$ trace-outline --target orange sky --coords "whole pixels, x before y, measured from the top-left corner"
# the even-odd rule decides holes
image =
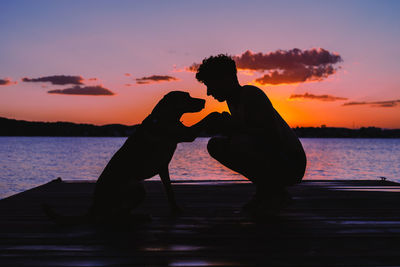
[[[207,99],[206,107],[201,113],[187,114],[183,117],[184,124],[191,125],[210,112],[227,110],[226,105],[206,96],[205,86],[197,82],[193,73],[184,69],[195,63],[200,63],[203,58],[220,53],[235,55],[240,68],[262,68],[238,71],[240,84],[256,84],[269,96],[276,109],[292,127],[301,126],[366,127],[400,128],[400,83],[399,68],[400,18],[398,14],[400,4],[394,1],[385,3],[358,1],[347,2],[305,1],[283,3],[231,1],[229,5],[214,1],[194,2],[116,2],[98,1],[95,6],[89,1],[82,1],[80,8],[73,8],[68,1],[53,1],[24,2],[5,1],[0,21],[3,39],[0,45],[0,116],[24,120],[41,121],[67,121],[83,123],[106,124],[114,123],[131,124],[140,123],[164,94],[172,90],[189,91],[192,96]],[[64,84],[51,79],[59,75],[84,78]],[[275,56],[280,53],[284,57],[292,52],[296,54],[291,61],[277,60]],[[317,56],[325,50],[331,61],[322,63],[325,58]],[[92,92],[88,95],[75,95],[84,92]],[[269,83],[260,85],[261,78]],[[107,95],[93,95],[94,92]],[[46,78],[40,81],[34,79]]]

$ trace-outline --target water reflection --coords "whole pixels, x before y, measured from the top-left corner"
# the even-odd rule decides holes
[[[238,266],[241,265],[237,262],[219,262],[215,261],[197,260],[189,260],[185,261],[175,261],[171,262],[168,266]]]
[[[330,188],[331,190],[344,191],[357,191],[376,192],[400,192],[400,186],[382,186],[384,187],[377,186],[372,186],[374,187],[365,186],[349,187],[343,186],[339,186]]]
[[[151,252],[158,251],[197,251],[205,248],[200,246],[181,245],[170,245],[168,246],[155,246],[142,248],[143,251],[153,251]]]
[[[400,164],[393,164],[400,161],[400,153],[398,153],[400,146],[400,139],[351,139],[329,138],[301,138],[308,160],[308,164],[305,179],[351,179],[355,180],[366,179],[380,179],[379,177],[383,176],[393,181],[400,181]]]
[[[65,180],[96,180],[107,162],[127,138],[101,137],[97,138],[79,137],[0,137],[0,199],[50,181],[60,176]],[[345,179],[379,179],[386,176],[388,180],[400,182],[400,156],[400,139],[328,139],[306,138],[301,140],[307,154],[308,162],[305,179],[322,179],[326,180]],[[194,143],[180,143],[170,164],[170,172],[172,180],[181,181],[245,181],[242,176],[226,168],[210,157],[206,149],[208,138],[198,138]]]

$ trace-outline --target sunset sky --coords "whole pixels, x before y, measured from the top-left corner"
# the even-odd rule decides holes
[[[366,127],[400,128],[400,1],[238,1],[54,1],[34,1],[2,0],[0,7],[0,117],[34,121],[67,121],[80,123],[107,124],[113,123],[132,124],[140,123],[164,94],[172,90],[182,90],[207,100],[206,108],[200,113],[184,115],[183,122],[189,126],[210,112],[227,110],[226,105],[206,96],[205,86],[196,81],[193,69],[205,57],[222,53],[232,55],[237,62],[239,83],[257,85],[268,95],[276,109],[292,127],[301,126]]]

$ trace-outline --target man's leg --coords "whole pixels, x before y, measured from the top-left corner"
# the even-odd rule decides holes
[[[286,170],[290,169],[289,165],[285,166],[285,162],[276,157],[273,151],[269,151],[256,143],[250,143],[246,138],[232,139],[225,137],[216,137],[209,140],[207,148],[210,155],[215,159],[225,166],[241,174],[254,183],[256,187],[256,193],[243,207],[245,211],[260,213],[260,210],[268,212],[277,213],[287,198],[286,188],[287,172]]]
[[[268,153],[267,149],[256,145],[249,142],[247,140],[224,137],[214,137],[209,140],[207,147],[209,154],[215,159],[228,168],[241,174],[256,184],[267,182],[263,180],[269,180],[268,184],[272,182],[268,177],[271,177],[270,173],[272,166],[271,167],[273,161],[266,157]],[[260,179],[263,181],[258,181]]]
[[[207,147],[209,154],[215,159],[228,168],[241,174],[250,180],[254,182],[251,175],[249,175],[249,169],[251,169],[251,166],[248,166],[248,161],[232,146],[231,139],[227,137],[214,137],[209,140]]]

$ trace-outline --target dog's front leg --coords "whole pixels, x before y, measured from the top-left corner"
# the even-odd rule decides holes
[[[182,212],[181,208],[177,205],[174,193],[172,189],[171,183],[170,179],[168,166],[161,168],[159,172],[160,177],[164,186],[165,192],[166,192],[171,211],[174,214],[178,214],[182,213]]]

